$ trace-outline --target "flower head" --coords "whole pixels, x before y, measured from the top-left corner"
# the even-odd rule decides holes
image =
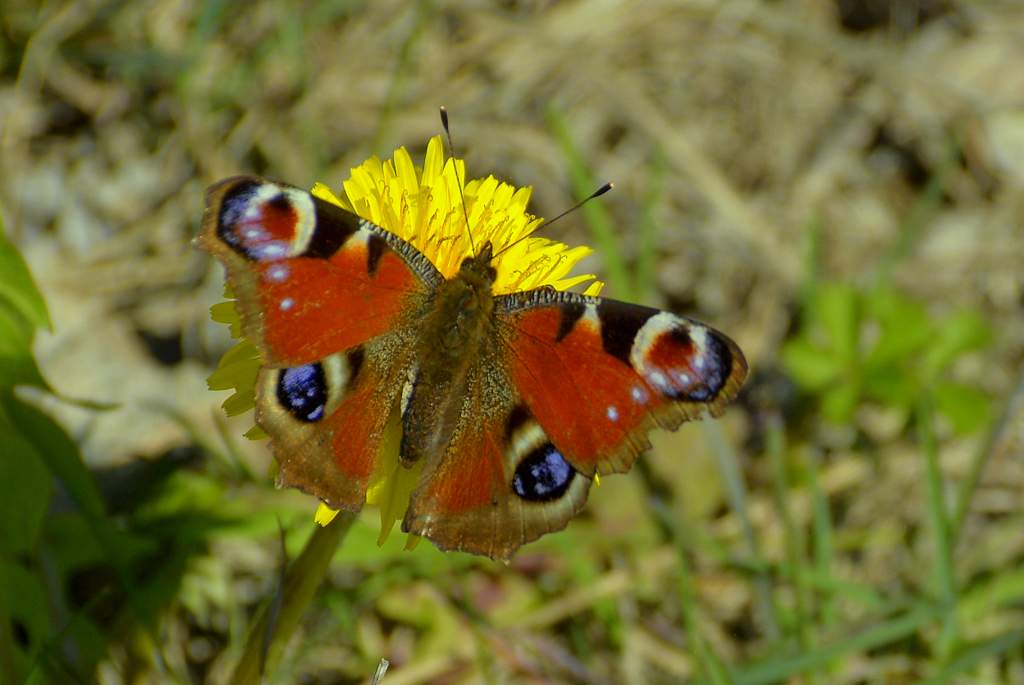
[[[587,294],[597,294],[603,284],[592,275],[569,276],[571,270],[591,249],[584,247],[571,248],[557,241],[530,235],[542,221],[526,211],[532,189],[515,187],[491,177],[466,181],[464,160],[445,157],[440,135],[430,139],[422,168],[415,167],[406,149],[398,148],[390,161],[372,157],[352,170],[351,177],[343,183],[343,193],[337,195],[321,182],[314,185],[312,195],[352,212],[405,239],[426,256],[447,279],[455,275],[464,259],[473,255],[473,248],[491,242],[496,256],[492,264],[498,273],[492,291],[501,294],[549,286],[562,290],[587,282]],[[422,462],[407,470],[398,460],[401,425],[397,415],[389,423],[377,472],[372,476],[366,502],[380,506],[382,521],[380,543],[386,538],[394,523],[403,517],[408,499],[422,468]],[[211,389],[235,389],[235,393],[223,405],[229,416],[254,408],[256,379],[260,366],[259,352],[251,342],[243,340],[225,354],[209,381]],[[213,319],[231,325],[234,338],[242,335],[232,301],[213,306]],[[321,504],[315,519],[324,526],[336,512]],[[267,436],[256,426],[246,435],[254,439]]]

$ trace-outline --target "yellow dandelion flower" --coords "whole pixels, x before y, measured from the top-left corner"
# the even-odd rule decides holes
[[[398,148],[390,161],[372,157],[351,171],[351,177],[343,183],[343,193],[337,195],[321,182],[314,185],[312,194],[352,212],[403,238],[424,254],[447,279],[456,275],[463,260],[473,255],[472,245],[492,244],[496,257],[492,264],[498,273],[492,288],[497,295],[549,286],[561,290],[586,283],[589,296],[598,294],[603,284],[591,274],[570,276],[571,269],[591,250],[586,247],[571,248],[560,242],[537,236],[528,237],[543,221],[526,211],[532,188],[516,188],[491,176],[466,181],[465,161],[445,156],[440,135],[430,139],[422,168],[417,168],[405,148]],[[378,467],[369,484],[366,503],[378,505],[381,513],[381,544],[396,522],[401,520],[424,463],[420,462],[410,469],[401,467],[398,454],[401,434],[400,417],[396,414],[389,422]],[[254,408],[256,379],[260,366],[259,352],[251,342],[243,340],[224,355],[208,382],[211,389],[235,389],[235,393],[223,404],[229,416]],[[241,335],[232,301],[213,306],[212,319],[231,325],[234,338]],[[321,503],[314,518],[324,526],[338,513]],[[267,437],[257,426],[246,435],[253,439]]]

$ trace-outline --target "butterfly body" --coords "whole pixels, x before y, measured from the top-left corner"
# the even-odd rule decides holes
[[[422,464],[421,478],[411,496],[402,529],[427,537],[443,549],[459,549],[507,560],[520,545],[561,527],[582,507],[595,474],[625,471],[648,445],[647,433],[655,426],[675,430],[683,421],[720,413],[742,385],[747,367],[739,348],[728,337],[698,322],[647,307],[547,288],[496,295],[495,247],[486,242],[446,279],[420,251],[392,233],[297,188],[250,177],[228,179],[210,189],[200,244],[224,263],[246,334],[260,349],[264,364],[258,381],[257,422],[267,431],[280,466],[278,484],[298,487],[339,509],[359,510],[387,445],[388,426],[399,421],[402,434],[398,449],[403,469]]]
[[[467,258],[455,277],[440,284],[436,292],[425,305],[415,359],[407,395],[403,398],[402,417],[403,433],[400,456],[404,464],[410,465],[423,457],[442,452],[467,409],[464,401],[476,361],[486,354],[488,345],[494,346],[493,336],[495,331],[493,324],[494,298],[492,291],[496,271],[490,266],[491,246],[487,243],[479,256]]]

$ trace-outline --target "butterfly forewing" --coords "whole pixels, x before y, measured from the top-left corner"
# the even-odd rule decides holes
[[[224,262],[242,320],[244,334],[258,345],[267,365],[284,366],[308,364],[409,324],[422,310],[426,297],[443,279],[423,255],[393,234],[345,210],[297,188],[252,177],[237,177],[221,182],[209,190],[200,245]]]
[[[496,297],[496,310],[504,323],[506,345],[515,352],[508,354],[509,375],[527,407],[565,457],[580,473],[588,474],[627,471],[638,454],[649,447],[647,432],[654,427],[673,429],[706,413],[717,416],[739,391],[748,370],[739,347],[725,335],[698,322],[652,308],[612,300],[547,290]]]

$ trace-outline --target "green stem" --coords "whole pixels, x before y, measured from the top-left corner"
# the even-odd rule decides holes
[[[641,459],[636,462],[636,468],[647,491],[649,508],[655,523],[665,540],[673,543],[679,557],[679,586],[680,602],[687,631],[700,668],[713,685],[729,685],[731,681],[726,667],[710,645],[701,634],[697,605],[698,600],[694,586],[687,554],[692,546],[685,524],[675,516],[669,505],[671,486],[652,469],[648,460]]]
[[[808,451],[807,466],[814,511],[813,527],[815,575],[826,585],[820,603],[821,622],[828,627],[834,626],[839,619],[834,595],[835,579],[832,572],[834,555],[833,526],[828,499],[821,485],[819,461],[820,457],[817,453]]]
[[[259,682],[263,671],[271,671],[280,658],[283,649],[299,624],[328,570],[331,559],[357,516],[351,512],[340,512],[331,523],[323,527],[317,526],[298,558],[289,566],[278,598],[267,602],[262,606],[250,625],[243,654],[229,682],[240,685]]]
[[[730,505],[739,520],[748,558],[760,569],[764,569],[768,566],[762,556],[748,507],[747,487],[743,477],[738,455],[726,439],[718,422],[710,421],[701,424],[717,463],[723,480]],[[772,582],[768,573],[759,570],[753,581],[755,601],[759,617],[762,621],[766,635],[772,640],[780,635],[780,621],[772,595]]]
[[[961,537],[974,495],[979,485],[985,467],[1004,435],[1014,416],[1019,412],[1024,401],[1024,368],[1019,373],[1015,389],[1005,404],[1003,411],[998,419],[991,427],[983,443],[975,454],[967,474],[962,480],[957,494],[956,503],[950,525],[950,545],[954,550]]]
[[[946,613],[945,624],[937,648],[938,656],[943,662],[950,655],[957,641],[956,617],[953,608],[957,599],[957,592],[950,541],[949,518],[943,491],[943,481],[933,427],[933,415],[931,398],[926,395],[918,401],[917,416],[919,439],[925,462],[928,516],[932,533],[935,553],[934,570],[938,593]]]
[[[796,524],[789,506],[789,482],[784,430],[781,417],[773,412],[768,419],[767,450],[771,460],[774,474],[773,482],[775,502],[784,529],[786,561],[786,575],[793,586],[795,627],[797,636],[803,648],[808,649],[814,647],[815,639],[809,614],[810,602],[808,595],[808,584],[804,571],[804,548],[802,543],[803,533]]]
[[[685,624],[693,650],[703,673],[713,685],[730,685],[732,681],[727,668],[713,648],[705,639],[701,631],[697,607],[697,597],[693,583],[687,553],[690,546],[686,535],[681,526],[676,526],[676,547],[679,559],[679,587]]]

